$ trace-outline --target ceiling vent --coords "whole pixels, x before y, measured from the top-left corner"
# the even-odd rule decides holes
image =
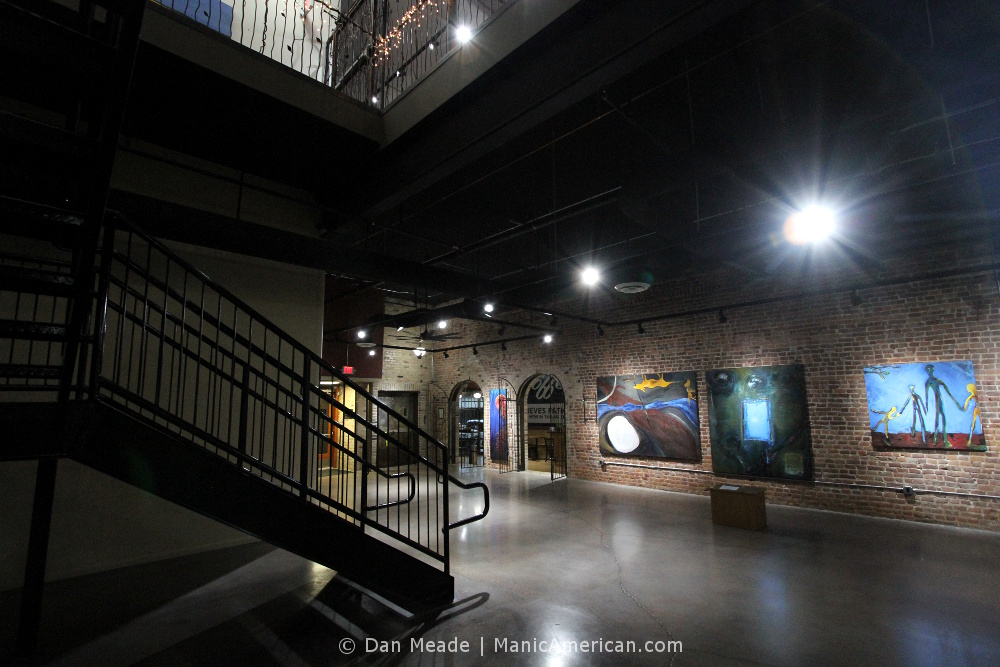
[[[650,284],[646,282],[634,281],[617,283],[613,288],[617,291],[624,294],[634,294],[643,292],[650,288]]]

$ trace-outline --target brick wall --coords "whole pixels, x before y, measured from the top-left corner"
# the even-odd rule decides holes
[[[480,346],[478,357],[465,349],[434,357],[433,382],[448,391],[461,380],[474,379],[487,392],[503,375],[517,388],[537,373],[552,373],[562,381],[566,394],[569,473],[571,477],[700,494],[721,478],[710,475],[711,457],[704,371],[714,368],[802,363],[805,367],[814,456],[814,483],[755,481],[749,483],[766,487],[768,502],[878,516],[1000,530],[1000,500],[923,494],[907,499],[900,492],[837,485],[885,486],[1000,496],[1000,472],[997,401],[1000,366],[1000,300],[993,273],[984,272],[895,284],[912,264],[900,261],[875,278],[884,284],[859,291],[860,305],[853,305],[850,291],[834,291],[855,278],[849,275],[770,283],[766,290],[741,276],[722,273],[664,283],[633,297],[610,292],[583,298],[566,308],[614,321],[735,303],[777,295],[829,288],[832,293],[762,305],[726,308],[727,323],[720,323],[717,311],[645,323],[645,335],[639,335],[635,326],[607,327],[605,336],[598,336],[594,326],[563,319],[556,324],[557,338],[551,346],[534,340],[508,343],[506,352],[495,346]],[[927,450],[875,451],[870,438],[863,370],[864,365],[967,359],[974,363],[988,452]],[[608,456],[606,460],[669,467],[674,471],[602,466],[593,403],[598,375],[698,370],[702,457],[698,464]],[[921,265],[939,270],[975,265],[974,257],[962,260],[945,252]],[[458,322],[477,340],[497,339],[495,327]],[[549,319],[521,314],[537,325]],[[585,421],[583,397],[590,399]]]

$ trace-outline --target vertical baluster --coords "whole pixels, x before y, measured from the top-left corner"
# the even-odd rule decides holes
[[[301,414],[300,471],[301,492],[303,499],[308,501],[307,488],[307,476],[309,437],[308,421],[309,407],[311,399],[311,382],[312,360],[310,355],[304,355],[304,367],[301,379]]]

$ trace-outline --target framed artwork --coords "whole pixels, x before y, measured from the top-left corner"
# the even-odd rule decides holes
[[[709,424],[713,471],[720,473],[775,478],[807,480],[812,478],[813,461],[803,365],[790,365],[718,369],[707,372]]]
[[[490,455],[492,461],[503,461],[508,459],[508,454],[507,401],[507,394],[506,389],[490,389],[489,394],[490,402],[489,406],[490,416]]]
[[[864,368],[870,430],[874,446],[893,448],[918,448],[986,451],[986,446],[980,413],[978,394],[972,361],[942,361],[937,362],[879,365]]]
[[[632,375],[605,376],[597,378],[597,411],[600,451],[604,454],[664,458],[682,460],[699,460],[701,455],[696,372],[679,372]]]

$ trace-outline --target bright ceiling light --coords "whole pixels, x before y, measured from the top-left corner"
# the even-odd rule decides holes
[[[358,339],[362,339],[366,338],[367,334],[368,333],[364,329],[358,330],[357,335]]]
[[[480,399],[482,396],[483,395],[479,392],[475,392],[472,396],[476,399]]]
[[[440,329],[445,329],[447,326],[447,321],[445,320],[440,320],[436,326]]]
[[[374,356],[376,355],[376,351],[373,349],[371,350],[369,350],[369,356]]]
[[[484,306],[484,311],[487,313],[492,313],[494,310],[494,305],[491,303],[486,303]]]
[[[371,103],[374,104],[378,104],[378,98],[377,96],[373,96],[371,99]]]
[[[423,347],[418,347],[413,350],[413,352],[417,358],[422,358],[426,353],[426,349]]]
[[[553,338],[554,337],[550,334],[545,334],[543,338],[543,342],[548,344],[552,342]]]
[[[827,238],[835,231],[835,216],[833,211],[828,207],[817,205],[813,205],[791,215],[784,223],[783,232],[786,240],[794,245],[802,245],[819,242]]]
[[[590,286],[596,285],[600,278],[599,271],[593,267],[587,267],[582,271],[581,276],[582,281],[585,285]]]
[[[461,25],[456,28],[455,34],[456,38],[460,44],[464,44],[471,40],[472,36],[472,32],[470,28],[465,25]]]

